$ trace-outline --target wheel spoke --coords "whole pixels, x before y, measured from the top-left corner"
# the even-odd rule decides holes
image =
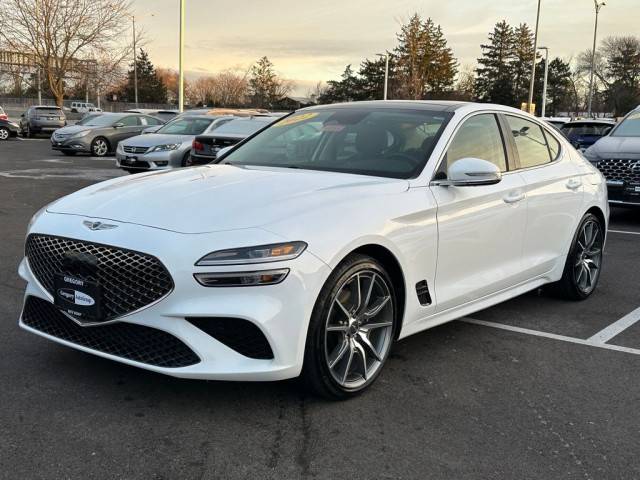
[[[385,322],[368,323],[361,326],[361,330],[368,333],[369,332],[376,329],[393,326],[391,321],[387,321]]]
[[[329,360],[328,365],[330,369],[334,368],[337,363],[342,359],[349,348],[349,341],[345,338],[335,354]]]
[[[347,364],[343,375],[342,382],[343,384],[347,381],[348,375],[350,371],[354,355],[355,349],[354,351],[353,341],[349,339],[348,343],[348,347],[349,353]]]
[[[347,318],[351,318],[351,314],[350,313],[344,306],[337,296],[336,297],[335,302],[340,308]]]
[[[382,361],[382,359],[377,351],[366,334],[367,333],[360,332],[358,333],[358,337],[359,343],[360,343],[369,350],[369,351],[377,361]]]
[[[362,306],[362,296],[361,289],[360,274],[357,274],[356,277],[357,298],[357,303],[355,308],[355,312],[359,312]]]
[[[348,326],[346,325],[330,325],[332,326],[328,326],[326,330],[329,332],[346,332],[348,328]]]
[[[364,318],[369,319],[375,317],[385,306],[390,300],[390,296],[386,296],[380,298],[372,308],[364,313]]]
[[[374,273],[373,272],[364,302],[363,309],[364,311],[369,305],[369,301],[370,303],[371,296],[376,279],[376,274]]]
[[[364,380],[367,380],[368,376],[367,359],[365,351],[361,344],[358,341],[354,340],[353,342],[355,350],[359,355],[361,359],[362,363],[362,376]]]

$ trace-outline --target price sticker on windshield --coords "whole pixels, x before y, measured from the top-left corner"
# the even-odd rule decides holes
[[[287,118],[275,124],[274,127],[282,127],[287,126],[308,120],[317,116],[318,116],[318,113],[303,113],[305,114],[296,115]]]

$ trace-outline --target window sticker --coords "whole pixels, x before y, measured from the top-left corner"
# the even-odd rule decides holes
[[[319,113],[303,113],[305,114],[296,115],[285,119],[275,124],[274,128],[287,126],[308,120],[317,116]]]

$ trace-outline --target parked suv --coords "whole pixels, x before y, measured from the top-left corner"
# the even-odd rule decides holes
[[[55,106],[33,106],[21,115],[21,119],[19,124],[22,135],[26,137],[30,137],[36,133],[47,132],[52,132],[66,125],[66,118],[62,108]]]
[[[102,112],[102,110],[91,103],[75,101],[71,103],[70,111],[74,113]]]
[[[640,106],[632,111],[617,125],[611,131],[608,135],[603,137],[584,152],[584,156],[606,176],[609,195],[609,201],[614,204],[623,204],[640,205]]]

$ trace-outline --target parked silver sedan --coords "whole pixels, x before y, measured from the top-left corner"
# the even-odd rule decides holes
[[[159,170],[186,166],[190,153],[192,142],[196,135],[209,132],[235,117],[232,116],[194,115],[174,119],[151,133],[148,132],[128,139],[120,143],[116,151],[117,166],[131,173],[152,170]]]

